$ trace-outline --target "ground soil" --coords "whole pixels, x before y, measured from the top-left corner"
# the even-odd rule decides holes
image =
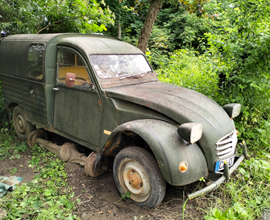
[[[199,187],[200,183],[196,183],[192,184],[187,187],[175,187],[167,184],[167,190],[165,198],[157,208],[142,208],[135,205],[130,199],[124,200],[121,197],[114,183],[112,168],[110,167],[105,173],[98,177],[94,178],[85,175],[83,166],[76,164],[67,163],[65,169],[68,175],[68,181],[69,187],[72,187],[74,192],[74,200],[78,198],[82,200],[81,201],[74,212],[81,220],[92,219],[118,219],[122,220],[135,219],[183,219],[183,206],[184,202],[187,198],[186,194],[196,190],[196,187]],[[30,182],[37,173],[33,173],[33,169],[28,167],[28,162],[31,158],[29,149],[18,159],[8,159],[0,160],[0,176],[12,176],[9,169],[17,168],[15,175],[24,178],[22,182]],[[204,219],[205,211],[202,210],[207,208],[207,202],[200,198],[197,198],[187,202],[185,212],[185,219]],[[89,152],[86,149],[85,152]]]
[[[66,164],[66,170],[68,174],[68,181],[70,186],[72,186],[75,193],[75,198],[81,198],[81,203],[77,206],[76,214],[81,217],[82,220],[91,219],[145,219],[183,219],[183,194],[184,187],[175,187],[168,185],[166,195],[162,203],[156,208],[141,208],[134,204],[130,199],[122,200],[114,183],[113,174],[111,169],[99,177],[93,178],[85,175],[83,166],[75,164]],[[197,209],[198,204],[195,200],[187,203],[185,213],[185,219],[204,219],[202,210]],[[194,183],[192,187],[197,186]],[[186,195],[184,199],[187,199]]]

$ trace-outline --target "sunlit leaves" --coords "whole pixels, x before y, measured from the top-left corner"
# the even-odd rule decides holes
[[[270,25],[270,7],[267,0],[256,1],[240,0],[242,1],[235,0],[228,4],[224,1],[220,0],[221,4],[217,4],[217,12],[219,16],[215,23],[216,31],[206,34],[210,47],[208,51],[220,58],[219,67],[227,78],[222,87],[221,91],[225,98],[222,100],[225,102],[232,100],[239,102],[243,105],[242,117],[241,118],[246,128],[260,123],[263,118],[267,118],[270,113],[269,103],[270,95],[270,85],[268,77],[269,76],[270,44],[269,23]]]
[[[5,13],[12,13],[12,16],[8,17],[7,21],[3,24],[1,24],[0,28],[5,30],[11,34],[26,33],[56,32],[81,32],[88,33],[106,31],[106,25],[114,23],[113,18],[113,13],[108,9],[102,9],[96,0],[88,0],[90,1],[82,0],[52,0],[48,1],[38,0],[24,1],[20,0],[16,0],[15,4],[9,0],[0,0],[0,6],[6,5],[6,7],[0,9]]]
[[[214,58],[209,60],[209,57],[204,55],[198,56],[195,51],[187,50],[179,50],[174,52],[170,58],[170,62],[165,65],[164,64],[162,69],[158,70],[159,76],[158,75],[160,81],[164,82],[184,87],[195,90],[214,99],[217,95],[218,91],[218,76],[216,72],[217,71],[215,67],[217,62]]]

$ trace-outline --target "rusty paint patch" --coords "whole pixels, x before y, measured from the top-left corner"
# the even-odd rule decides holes
[[[133,136],[137,135],[131,132],[122,132],[126,135],[131,137],[135,137]]]
[[[110,139],[106,144],[104,150],[105,152],[106,150],[111,144],[113,139]]]
[[[100,101],[99,99],[98,104],[101,105],[101,100]]]
[[[117,142],[116,143],[108,152],[106,152],[105,156],[112,155],[112,154],[114,150],[121,142],[119,141]],[[109,147],[109,146],[108,145],[108,147]]]
[[[141,177],[138,172],[133,169],[130,169],[124,176],[124,180],[129,183],[130,187],[134,188],[136,190],[141,190],[141,189],[143,185]],[[138,194],[140,194],[139,192]]]
[[[145,105],[147,107],[153,103],[151,102],[150,102]]]

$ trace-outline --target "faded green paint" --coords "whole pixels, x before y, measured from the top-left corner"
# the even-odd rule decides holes
[[[104,154],[117,154],[117,146],[125,147],[125,140],[121,140],[122,133],[127,131],[141,138],[149,147],[155,156],[166,181],[174,185],[184,185],[195,181],[213,171],[215,162],[219,160],[217,156],[216,145],[217,141],[235,129],[233,122],[222,108],[210,99],[194,91],[159,82],[154,72],[146,74],[142,77],[118,79],[119,77],[100,79],[94,72],[89,60],[89,54],[143,54],[139,49],[116,39],[104,36],[81,34],[43,34],[41,35],[17,35],[5,38],[0,44],[0,79],[2,83],[5,106],[9,108],[19,104],[23,109],[27,120],[48,130],[61,135],[87,147],[100,152],[98,159]],[[64,47],[76,52],[85,61],[90,79],[95,86],[84,89],[75,87],[69,88],[63,84],[56,82],[57,70],[57,51],[58,47]],[[41,81],[28,78],[28,49],[31,44],[44,44],[45,48],[43,71],[44,76]],[[177,133],[177,125],[190,122],[201,123],[203,127],[203,135],[199,142],[192,145],[185,142]],[[179,172],[179,165],[183,160],[188,164],[188,170],[184,173]]]
[[[54,117],[54,128],[75,137],[90,143],[93,145],[98,146],[99,142],[100,130],[100,123],[101,107],[98,103],[99,99],[98,95],[96,91],[74,88],[70,89],[63,85],[57,84],[58,91],[55,92]]]
[[[114,98],[127,101],[142,106],[146,106],[149,110],[151,109],[169,117],[179,124],[190,123],[190,122],[201,123],[203,126],[203,137],[198,141],[206,156],[209,170],[214,171],[214,165],[218,158],[215,150],[217,141],[235,128],[233,122],[222,108],[212,100],[203,95],[192,90],[158,82],[159,83],[143,84],[135,85],[131,87],[125,87],[109,89],[106,90],[108,96]],[[121,118],[122,120],[120,124],[128,121],[128,119],[124,120]],[[122,111],[118,116],[122,115]]]
[[[143,138],[146,142],[153,152],[157,160],[159,166],[164,177],[166,181],[172,185],[185,185],[194,182],[203,177],[208,175],[207,164],[203,153],[197,144],[192,145],[185,142],[180,137],[177,132],[177,127],[168,123],[164,121],[152,119],[146,119],[144,120],[137,120],[125,123],[118,127],[114,131],[110,136],[113,137],[120,132],[126,132],[131,131]],[[188,170],[184,173],[179,172],[179,165],[184,160],[188,165]],[[108,148],[104,152],[105,154],[112,149]]]

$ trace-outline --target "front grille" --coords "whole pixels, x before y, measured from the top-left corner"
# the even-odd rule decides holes
[[[233,131],[222,138],[216,143],[217,154],[220,159],[224,159],[234,154],[237,142],[237,133],[235,129],[234,131]]]

